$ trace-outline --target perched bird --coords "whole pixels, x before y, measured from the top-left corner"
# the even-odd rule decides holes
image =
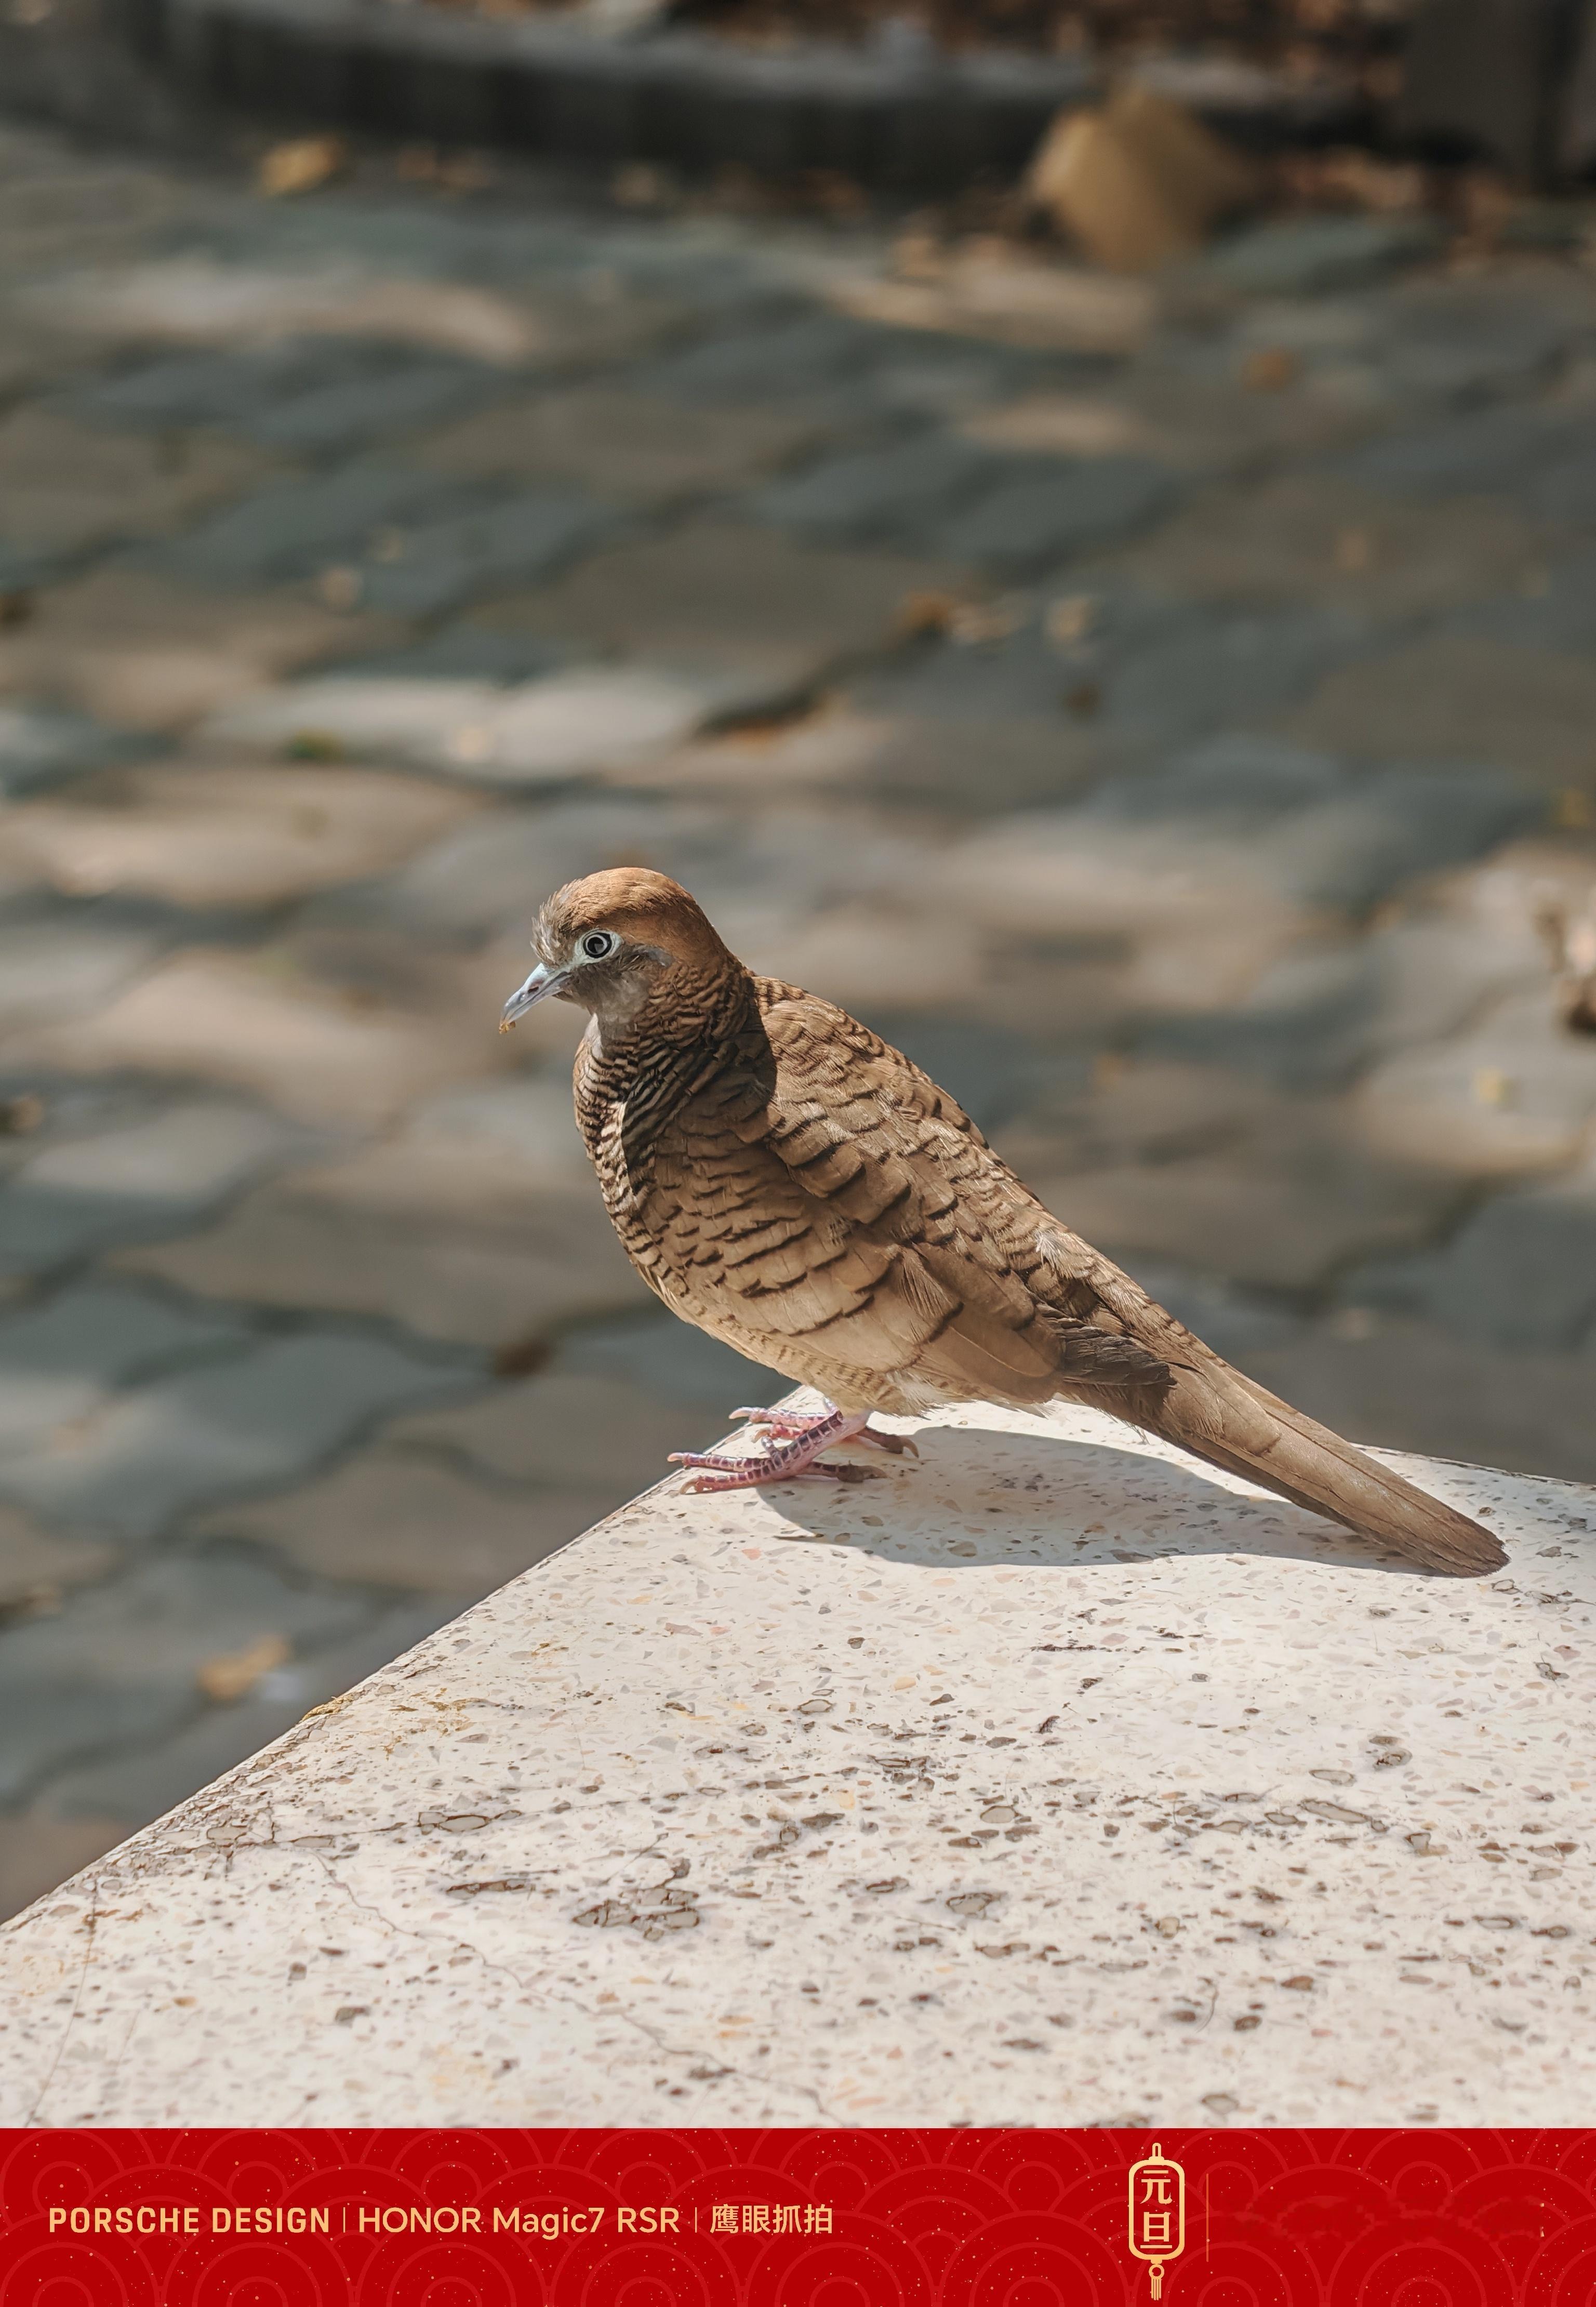
[[[686,891],[661,874],[622,868],[567,884],[543,905],[532,941],[538,963],[504,1007],[502,1031],[551,996],[590,1013],[574,1073],[576,1112],[612,1221],[634,1266],[668,1308],[747,1356],[819,1391],[832,1406],[819,1414],[741,1411],[764,1431],[756,1455],[679,1454],[702,1491],[826,1477],[819,1453],[845,1440],[902,1445],[869,1427],[870,1412],[922,1415],[947,1404],[981,1400],[1024,1410],[1060,1398],[1101,1409],[1434,1568],[1478,1575],[1505,1560],[1495,1535],[1413,1487],[1233,1369],[1039,1203],[952,1099],[907,1059],[830,1001],[745,969]]]

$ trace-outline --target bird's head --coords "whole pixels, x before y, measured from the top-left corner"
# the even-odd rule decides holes
[[[563,886],[541,908],[532,942],[537,964],[503,1007],[500,1031],[507,1031],[540,1001],[552,998],[576,1003],[596,1017],[601,1032],[627,1029],[670,981],[703,982],[739,967],[690,893],[664,875],[643,869],[623,868],[600,872]]]

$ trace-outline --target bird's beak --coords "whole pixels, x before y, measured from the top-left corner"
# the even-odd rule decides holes
[[[506,1003],[502,1015],[500,1031],[507,1032],[535,1006],[545,999],[559,995],[570,980],[569,969],[555,969],[540,963],[531,972]]]

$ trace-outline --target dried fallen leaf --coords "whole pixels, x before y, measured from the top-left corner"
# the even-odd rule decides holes
[[[196,1672],[196,1684],[204,1695],[219,1704],[235,1702],[251,1692],[263,1677],[286,1662],[291,1653],[288,1642],[279,1634],[264,1634],[237,1651],[219,1654],[203,1662]]]
[[[257,174],[258,189],[268,197],[293,196],[317,189],[341,173],[347,164],[348,148],[340,136],[328,134],[294,140],[273,146],[262,159]]]
[[[1299,356],[1287,347],[1260,347],[1248,354],[1241,366],[1241,382],[1248,390],[1264,392],[1283,390],[1296,382],[1300,373],[1301,364]]]
[[[47,1109],[42,1099],[32,1093],[22,1093],[0,1102],[0,1134],[14,1136],[27,1135],[37,1129],[44,1120]]]

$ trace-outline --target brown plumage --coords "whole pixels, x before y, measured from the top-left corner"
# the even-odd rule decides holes
[[[907,1059],[829,1001],[743,968],[684,889],[657,873],[622,869],[568,885],[545,905],[533,942],[540,963],[505,1008],[505,1025],[548,994],[578,1002],[591,1013],[574,1069],[577,1114],[614,1224],[638,1272],[672,1309],[753,1359],[819,1390],[843,1411],[918,1414],[965,1400],[1030,1409],[1059,1397],[1100,1408],[1437,1570],[1478,1575],[1505,1559],[1495,1535],[1419,1490],[1234,1370],[1037,1201],[950,1097]]]

